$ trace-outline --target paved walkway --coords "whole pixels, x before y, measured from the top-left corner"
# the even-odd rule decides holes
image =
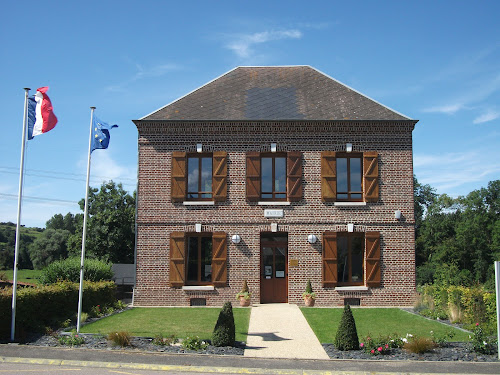
[[[261,304],[253,305],[251,313],[246,348],[243,356],[249,357],[270,358],[309,359],[329,359],[329,358],[304,317],[297,305],[287,304],[284,303],[280,304]]]

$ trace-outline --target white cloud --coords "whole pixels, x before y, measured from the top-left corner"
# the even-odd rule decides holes
[[[226,47],[234,52],[239,58],[250,58],[254,53],[252,47],[258,44],[266,43],[272,41],[287,39],[300,39],[302,36],[302,32],[295,29],[290,30],[268,31],[250,34],[241,34],[236,36],[234,40],[228,43]]]
[[[92,157],[91,176],[91,185],[99,184],[112,180],[118,183],[121,182],[124,186],[124,190],[131,191],[135,189],[137,176],[137,170],[135,166],[134,167],[124,166],[117,163],[112,157],[112,151],[108,150],[105,152],[100,152],[98,157]]]
[[[478,124],[488,122],[496,119],[500,117],[500,112],[492,110],[488,110],[487,112],[482,114],[474,119],[473,122],[474,124]]]
[[[142,79],[148,78],[159,77],[171,72],[176,71],[181,69],[180,65],[174,64],[160,64],[152,66],[146,67],[136,63],[130,62],[136,67],[136,72],[133,76],[121,83],[114,85],[107,86],[105,90],[115,92],[119,91],[123,91],[127,86],[133,83]]]
[[[442,106],[438,106],[427,108],[423,110],[424,112],[435,113],[442,113],[450,115],[454,114],[460,110],[465,108],[463,104],[459,103],[455,103],[455,104],[444,105]]]

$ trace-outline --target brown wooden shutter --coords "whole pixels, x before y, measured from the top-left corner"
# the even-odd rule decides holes
[[[366,202],[374,202],[378,201],[379,195],[379,190],[378,177],[379,173],[378,168],[378,153],[375,151],[363,152],[363,172],[364,198]]]
[[[214,151],[213,154],[213,199],[216,201],[225,201],[227,198],[227,152],[223,151]]]
[[[289,201],[300,201],[302,198],[302,153],[298,151],[291,151],[287,153],[287,195]]]
[[[332,287],[337,285],[337,262],[338,264],[337,255],[337,232],[324,232],[323,235],[323,287]]]
[[[183,232],[171,232],[170,237],[170,286],[177,287],[185,285],[185,236]]]
[[[380,286],[381,282],[381,275],[380,252],[380,232],[366,232],[365,237],[366,259],[366,282],[367,286],[374,287]]]
[[[171,188],[171,198],[173,202],[181,202],[185,200],[186,196],[187,173],[186,162],[186,152],[180,151],[176,151],[172,153]]]
[[[322,200],[326,202],[336,200],[337,187],[336,186],[336,152],[332,151],[323,151],[321,154],[321,182]]]
[[[260,152],[247,152],[246,157],[246,192],[247,200],[252,201],[257,201],[260,199],[261,191],[261,171]]]
[[[212,256],[212,281],[215,286],[225,286],[227,283],[227,234],[224,232],[214,232],[212,236],[212,247],[213,251]]]

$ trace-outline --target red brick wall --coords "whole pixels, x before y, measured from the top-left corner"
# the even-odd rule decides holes
[[[289,267],[288,286],[288,298],[290,303],[302,304],[302,294],[309,278],[317,295],[317,306],[342,306],[344,298],[360,298],[362,306],[412,306],[415,290],[412,142],[413,122],[366,122],[228,123],[209,123],[171,122],[167,123],[139,123],[139,162],[137,262],[137,282],[133,303],[138,306],[189,305],[190,298],[206,298],[208,305],[220,306],[226,301],[233,301],[245,278],[253,295],[252,302],[258,303],[260,299],[260,231],[270,231],[270,223],[277,223],[279,231],[288,232],[288,259],[298,259],[298,267]],[[343,292],[321,286],[322,232],[327,231],[347,231],[347,223],[353,223],[356,231],[380,231],[381,238],[382,286],[367,291]],[[168,286],[169,259],[169,234],[173,231],[194,231],[195,223],[201,223],[203,232],[224,231],[228,233],[228,286],[208,292],[190,292]],[[322,150],[345,151],[345,143],[353,143],[353,151],[378,151],[380,198],[377,203],[368,203],[364,206],[342,207],[321,201],[321,171],[320,154]],[[277,143],[278,151],[303,151],[303,200],[287,206],[262,206],[245,201],[245,151],[269,151],[271,142]],[[202,143],[204,151],[224,150],[228,152],[228,201],[209,206],[184,206],[180,203],[172,203],[170,197],[170,171],[172,151],[195,152],[197,143]],[[265,208],[284,209],[284,218],[264,218]],[[315,234],[320,239],[313,246],[307,242],[307,234]],[[239,234],[243,241],[236,246],[229,239],[232,234]],[[402,220],[395,221],[394,210],[402,211]]]

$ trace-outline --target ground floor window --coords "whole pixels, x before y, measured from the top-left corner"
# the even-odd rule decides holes
[[[363,265],[364,261],[364,234],[358,233],[337,233],[337,240],[338,262],[337,266],[338,280],[338,285],[363,285],[364,279],[364,269]]]
[[[187,283],[199,285],[210,283],[212,278],[212,239],[211,235],[196,235],[187,237]]]

